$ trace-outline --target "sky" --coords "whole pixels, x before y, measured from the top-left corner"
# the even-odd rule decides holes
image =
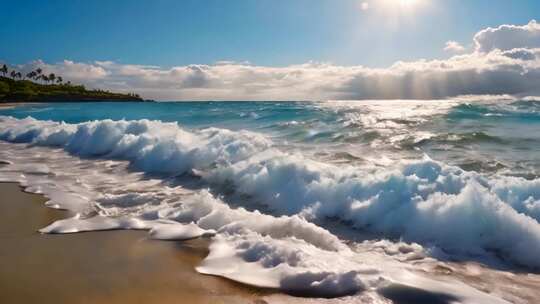
[[[113,1],[57,0],[0,0],[0,61],[24,70],[39,65],[52,71],[63,72],[69,78],[88,86],[135,92],[152,99],[209,99],[213,100],[246,99],[288,100],[292,99],[393,98],[439,98],[457,94],[483,94],[487,93],[536,94],[533,83],[537,80],[540,40],[540,26],[533,20],[540,20],[540,1],[536,0],[306,0],[117,0]],[[516,55],[495,54],[523,47],[531,52],[533,60],[515,59]],[[504,27],[492,34],[488,29],[498,29],[504,25],[522,27],[515,31]],[[488,74],[496,67],[499,74]],[[508,65],[515,65],[513,70],[508,70]]]

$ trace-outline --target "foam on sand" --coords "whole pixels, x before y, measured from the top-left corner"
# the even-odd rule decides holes
[[[483,293],[456,281],[442,282],[419,275],[408,261],[422,258],[430,253],[423,248],[440,248],[450,255],[490,256],[494,251],[505,260],[531,267],[540,267],[540,226],[538,219],[539,181],[505,177],[488,177],[437,162],[427,158],[382,169],[324,164],[299,154],[279,150],[263,135],[247,131],[235,132],[216,128],[188,131],[175,124],[156,121],[95,121],[75,125],[45,121],[0,117],[0,140],[30,144],[37,152],[47,147],[61,148],[74,156],[91,157],[87,160],[65,155],[63,151],[51,149],[41,167],[36,154],[1,154],[12,164],[0,168],[5,180],[19,181],[31,191],[44,194],[52,200],[51,205],[77,211],[76,217],[55,222],[41,231],[47,233],[65,233],[109,229],[146,229],[153,238],[181,240],[203,236],[212,238],[209,255],[198,269],[201,273],[215,274],[253,285],[278,288],[293,294],[328,297],[343,296],[360,292],[377,294],[380,289],[396,284],[405,284],[435,293],[450,294],[463,303],[506,303],[494,296]],[[160,173],[162,179],[188,173],[197,176],[209,186],[227,189],[243,197],[244,207],[233,208],[206,190],[188,190],[145,177],[145,173]],[[408,245],[398,242],[381,243],[371,242],[360,243],[361,251],[347,244],[324,227],[328,219],[346,223],[353,228],[420,245]],[[266,206],[265,213],[253,210],[258,204]],[[92,178],[82,177],[89,172],[96,175]],[[136,168],[140,173],[129,171],[127,167]],[[383,252],[375,249],[385,247]]]

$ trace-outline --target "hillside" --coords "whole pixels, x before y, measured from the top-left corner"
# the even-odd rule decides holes
[[[87,90],[83,85],[61,84],[40,84],[27,80],[16,80],[9,78],[0,76],[0,102],[51,102],[74,101],[142,101],[143,99],[136,94],[128,94],[116,93],[100,90]]]

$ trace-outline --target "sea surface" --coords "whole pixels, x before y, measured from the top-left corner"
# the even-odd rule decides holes
[[[180,241],[199,237],[210,238],[210,254],[196,269],[200,273],[220,276],[254,286],[273,288],[294,296],[320,298],[347,303],[532,303],[540,298],[540,99],[503,96],[470,96],[444,100],[400,100],[296,102],[236,102],[56,103],[0,109],[0,181],[17,181],[29,191],[46,195],[48,207],[72,210],[77,215],[42,228],[41,233],[72,233],[97,230],[126,229],[148,230],[150,238]]]

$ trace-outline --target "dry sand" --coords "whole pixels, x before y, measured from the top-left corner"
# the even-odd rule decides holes
[[[201,240],[182,243],[149,240],[145,231],[115,231],[95,232],[66,235],[53,235],[39,234],[37,230],[60,218],[70,215],[66,212],[43,207],[44,197],[23,192],[17,184],[7,183],[0,183],[0,304],[21,303],[59,304],[90,303],[244,303],[265,303],[261,298],[270,292],[242,285],[220,278],[198,274],[193,268],[207,255],[207,245]]]

